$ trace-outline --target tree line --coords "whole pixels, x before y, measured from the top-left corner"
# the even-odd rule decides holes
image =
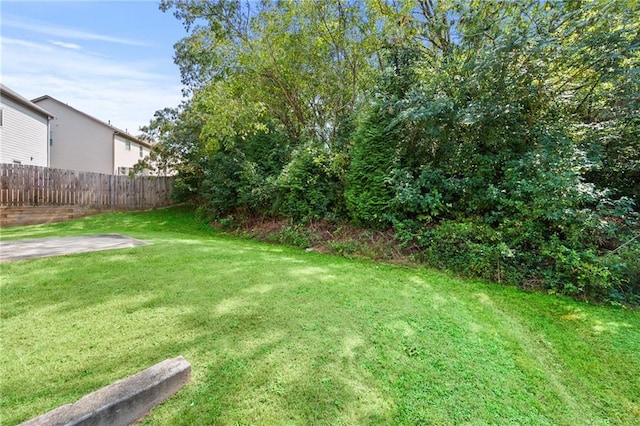
[[[175,60],[180,69],[186,98],[179,106],[158,111],[144,132],[157,142],[153,156],[159,164],[169,164],[178,172],[173,193],[178,199],[196,201],[217,219],[235,215],[286,217],[295,222],[326,220],[372,228],[393,229],[400,243],[417,247],[417,257],[428,264],[479,277],[573,296],[636,304],[640,299],[640,250],[637,197],[640,192],[640,5],[634,0],[521,0],[513,2],[484,0],[334,0],[316,1],[162,0],[159,7],[184,22],[189,35],[175,44]]]

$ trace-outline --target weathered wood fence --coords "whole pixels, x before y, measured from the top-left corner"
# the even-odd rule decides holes
[[[102,210],[143,210],[166,206],[171,204],[169,196],[173,179],[172,177],[144,177],[130,178],[126,176],[119,176],[24,165],[0,164],[0,206],[9,207],[38,206],[72,206]]]

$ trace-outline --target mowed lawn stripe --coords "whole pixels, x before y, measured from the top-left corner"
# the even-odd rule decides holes
[[[215,232],[196,219],[190,210],[176,208],[144,213],[114,213],[62,223],[2,230],[2,239],[106,233],[119,233],[152,242],[151,246],[1,264],[2,349],[0,355],[2,424],[16,424],[168,358],[183,354],[192,365],[193,382],[152,412],[143,424],[554,424],[640,424],[640,312],[593,305],[450,276],[442,272],[335,257],[235,238]]]

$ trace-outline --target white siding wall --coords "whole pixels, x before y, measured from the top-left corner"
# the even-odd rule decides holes
[[[113,130],[54,100],[44,99],[36,103],[40,106],[51,113],[57,118],[51,121],[50,126],[52,132],[53,142],[50,148],[50,167],[81,171],[85,171],[109,174],[113,174],[114,157],[113,140]]]
[[[0,106],[2,110],[2,124],[0,128],[0,163],[11,163],[18,161],[24,165],[48,166],[47,161],[47,146],[48,142],[47,125],[47,118],[40,115],[9,99],[2,97]]]
[[[114,174],[128,174],[128,170],[132,168],[138,161],[149,155],[150,150],[146,147],[130,141],[127,139],[119,135],[115,135],[114,144]],[[142,147],[142,155],[139,153]],[[121,168],[127,168],[125,170]]]

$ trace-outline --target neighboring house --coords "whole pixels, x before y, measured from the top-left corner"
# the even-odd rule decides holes
[[[53,113],[56,118],[51,124],[50,167],[108,174],[127,175],[138,161],[149,155],[151,148],[149,143],[133,136],[124,131],[74,108],[52,97],[47,95],[31,100],[37,105]]]
[[[53,115],[41,107],[37,105],[0,83],[0,163],[8,163],[41,166],[45,167],[49,166],[48,158],[50,126]]]

